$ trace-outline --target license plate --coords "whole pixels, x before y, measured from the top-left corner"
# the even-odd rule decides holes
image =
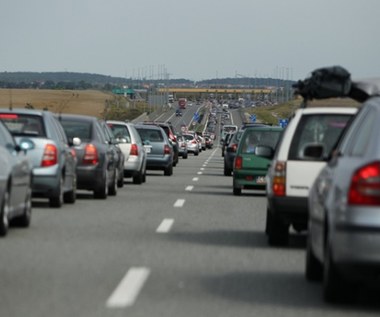
[[[149,146],[150,147],[144,146],[146,151],[146,153],[150,153],[151,151],[151,147]]]
[[[266,184],[266,177],[264,176],[259,176],[257,177],[256,178],[256,183],[259,184]]]

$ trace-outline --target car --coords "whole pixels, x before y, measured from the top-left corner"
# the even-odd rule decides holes
[[[234,132],[230,133],[226,133],[223,139],[221,139],[221,146],[222,144],[221,152],[221,156],[224,157],[225,153],[225,149],[227,145],[228,147],[229,142],[231,139],[234,133],[235,133],[237,132]]]
[[[181,109],[177,109],[175,113],[176,116],[182,116],[182,113]]]
[[[139,134],[142,140],[147,153],[147,163],[146,168],[149,170],[160,170],[164,171],[164,176],[170,176],[173,174],[174,154],[172,143],[169,139],[163,128],[157,125],[143,124],[136,124],[135,127]]]
[[[177,140],[175,135],[175,131],[174,128],[170,122],[152,121],[144,121],[143,124],[150,125],[156,125],[161,127],[165,132],[171,143],[173,150],[174,155],[173,162],[173,166],[174,168],[177,164],[179,160],[179,148]]]
[[[177,142],[178,140],[179,150],[179,157],[180,155],[183,159],[187,159],[188,157],[188,153],[187,144],[185,138],[180,134],[176,134]]]
[[[266,184],[266,175],[282,132],[283,128],[274,126],[272,127],[251,127],[245,129],[240,138],[233,165],[233,195],[241,195],[242,189],[256,189],[265,190]]]
[[[206,149],[206,143],[205,138],[198,134],[197,135],[198,141],[200,145],[200,151],[205,151]]]
[[[266,229],[269,245],[287,245],[290,225],[297,233],[307,230],[308,212],[308,197],[310,188],[319,172],[326,163],[323,158],[314,159],[305,150],[312,144],[322,144],[324,149],[323,157],[327,157],[342,133],[347,124],[356,113],[358,108],[352,107],[310,107],[296,110],[295,114],[285,130],[271,165],[268,171],[266,188],[267,194]]]
[[[52,112],[44,110],[39,110],[16,108],[11,109],[0,109],[0,118],[5,124],[18,143],[26,142],[30,143],[27,155],[33,167],[32,176],[32,193],[33,197],[39,197],[48,198],[50,207],[60,208],[63,203],[75,203],[76,199],[77,179],[76,169],[77,163],[76,154],[72,146],[79,140],[68,140],[62,127]]]
[[[78,162],[76,169],[77,173],[77,189],[92,191],[95,198],[100,199],[106,199],[108,195],[115,196],[117,192],[120,164],[120,158],[115,148],[116,141],[112,139],[110,135],[105,132],[106,126],[102,121],[96,117],[92,116],[72,114],[59,114],[59,120],[68,138],[77,138],[81,140],[80,144],[74,147]]]
[[[147,156],[145,148],[139,134],[136,129],[133,123],[120,121],[110,120],[106,120],[107,124],[110,128],[120,148],[124,155],[124,159],[123,174],[126,178],[132,177],[134,184],[141,184],[146,181],[146,168]]]
[[[206,145],[206,149],[212,149],[213,147],[213,138],[212,140],[211,136],[204,136]]]
[[[224,155],[223,153],[224,161],[224,167],[223,171],[225,176],[230,176],[232,175],[234,159],[235,159],[236,153],[240,139],[243,133],[243,130],[240,130],[235,133],[231,135],[228,145],[224,146]]]
[[[326,302],[346,302],[352,300],[359,286],[378,286],[378,281],[380,262],[380,148],[379,140],[380,127],[378,123],[380,119],[380,96],[374,96],[369,98],[362,105],[358,113],[342,137],[337,147],[328,159],[327,163],[317,176],[311,188],[308,201],[309,211],[305,274],[307,279],[312,281],[323,280],[323,297]],[[307,150],[312,156],[318,159],[324,151],[322,144],[311,145]]]
[[[185,138],[188,153],[192,153],[195,155],[193,156],[198,156],[200,152],[199,149],[199,143],[195,135],[196,134],[188,133],[184,133],[183,136],[184,140]]]
[[[27,155],[27,150],[30,144],[29,142],[24,142],[17,144],[15,140],[3,123],[0,120],[0,162],[1,166],[0,173],[0,236],[3,237],[7,235],[8,229],[10,224],[14,224],[23,227],[27,227],[30,225],[32,210],[32,183],[32,168]]]

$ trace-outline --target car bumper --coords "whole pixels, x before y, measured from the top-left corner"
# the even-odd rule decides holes
[[[147,160],[146,168],[150,170],[157,170],[164,169],[168,167],[172,164],[173,164],[173,160],[172,156],[167,156],[159,158],[152,157],[148,157]]]
[[[54,165],[54,166],[43,168],[33,168],[32,175],[33,173],[32,180],[32,192],[33,196],[38,197],[48,197],[57,194],[59,190],[60,180],[60,174],[59,165]]]
[[[135,173],[139,172],[141,169],[142,164],[141,160],[137,157],[132,157],[130,156],[128,160],[124,161],[124,174],[127,175],[132,175]]]
[[[235,188],[248,189],[265,189],[266,185],[265,180],[266,172],[264,173],[259,171],[247,170],[234,170],[233,173],[233,187]]]
[[[104,174],[103,169],[99,166],[77,166],[77,189],[93,190],[96,189],[103,184],[104,180]]]

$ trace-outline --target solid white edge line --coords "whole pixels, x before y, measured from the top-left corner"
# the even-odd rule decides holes
[[[183,207],[184,203],[185,203],[185,199],[179,199],[174,203],[174,207]]]
[[[131,267],[128,271],[107,301],[106,306],[110,308],[123,308],[128,307],[133,305],[139,293],[148,277],[150,273],[149,269],[145,267]]]
[[[158,233],[165,233],[169,232],[174,222],[174,219],[172,219],[166,218],[168,219],[164,219],[159,226],[156,231]]]

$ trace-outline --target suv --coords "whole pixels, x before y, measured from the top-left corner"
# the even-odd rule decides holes
[[[355,115],[357,109],[353,107],[336,107],[332,108],[324,107],[298,109],[284,132],[267,175],[267,182],[266,186],[267,198],[266,232],[268,236],[269,245],[287,244],[290,224],[298,232],[302,231],[307,229],[308,213],[308,201],[309,191],[315,179],[321,170],[326,164],[326,160],[349,120]],[[316,143],[323,146],[323,152],[320,158],[316,158],[309,152]]]
[[[144,121],[143,124],[146,125],[156,125],[162,128],[165,132],[173,148],[174,155],[173,160],[173,167],[175,167],[179,160],[179,147],[175,133],[174,129],[170,122],[160,122],[156,121],[150,122]]]

